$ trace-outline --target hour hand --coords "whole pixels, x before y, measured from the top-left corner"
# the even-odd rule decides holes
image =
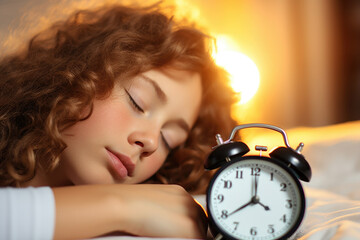
[[[227,215],[229,216],[241,210],[254,202],[250,201],[249,202],[241,206],[230,213]]]
[[[259,198],[258,196],[254,196],[253,198],[252,196],[251,203],[256,204],[258,204],[262,206],[266,211],[270,210],[270,208],[262,203],[261,203]]]
[[[269,207],[265,205],[260,202],[257,203],[262,206],[266,211],[267,211],[271,209]]]

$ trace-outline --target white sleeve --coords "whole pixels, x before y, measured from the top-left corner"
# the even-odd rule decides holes
[[[53,193],[50,187],[40,187],[36,188],[32,187],[24,188],[15,188],[7,187],[5,188],[0,188],[0,239],[15,240],[31,239],[38,240],[47,240],[53,238],[55,221],[55,202]]]

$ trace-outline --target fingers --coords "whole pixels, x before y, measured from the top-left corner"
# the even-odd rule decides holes
[[[174,215],[173,217],[174,223],[178,217],[179,221],[174,225],[176,229],[173,231],[175,232],[179,231],[179,235],[173,237],[182,237],[202,239],[206,237],[208,223],[207,220],[207,215],[205,210],[200,203],[193,198],[185,189],[178,185],[163,185],[161,187],[165,194],[170,194],[173,202],[169,202],[169,209]],[[188,229],[185,232],[184,229]],[[163,214],[166,215],[166,213]]]
[[[177,185],[129,185],[126,187],[130,190],[125,192],[127,201],[123,202],[127,212],[133,213],[131,217],[134,226],[130,226],[128,232],[134,235],[153,237],[199,238],[205,238],[207,230],[207,216],[202,206],[196,202],[192,196],[181,187]]]
[[[194,201],[198,204],[199,208],[198,215],[200,219],[197,221],[198,225],[198,229],[201,231],[202,237],[202,238],[206,238],[205,237],[207,233],[208,227],[208,217],[205,209],[199,202],[194,199]]]

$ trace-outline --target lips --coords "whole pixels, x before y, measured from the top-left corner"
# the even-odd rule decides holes
[[[114,151],[107,148],[106,149],[106,150],[109,156],[110,163],[113,169],[117,175],[120,179],[124,179],[128,176],[132,176],[134,171],[135,165],[131,160],[130,158],[124,155],[114,152]]]

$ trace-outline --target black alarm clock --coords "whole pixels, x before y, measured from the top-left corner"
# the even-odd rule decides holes
[[[296,149],[291,148],[285,131],[278,127],[266,124],[255,123],[235,126],[228,140],[223,141],[220,135],[216,135],[217,145],[209,155],[204,167],[209,170],[219,168],[210,181],[206,195],[208,217],[210,230],[216,240],[225,239],[233,240],[238,239],[264,240],[269,239],[285,239],[293,235],[300,225],[303,219],[306,207],[304,192],[300,180],[309,182],[311,178],[311,167],[301,153],[304,144],[300,143]],[[270,129],[282,134],[285,145],[277,148],[270,152],[268,156],[246,155],[249,151],[249,147],[243,142],[233,140],[238,130],[252,127]],[[256,146],[255,149],[261,153],[268,150],[266,146]]]

